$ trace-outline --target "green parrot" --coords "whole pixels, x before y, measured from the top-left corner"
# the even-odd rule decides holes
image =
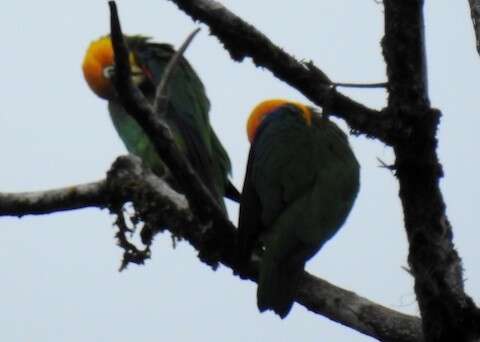
[[[241,198],[238,232],[239,264],[244,267],[250,260],[253,251],[260,255],[257,301],[259,311],[272,310],[282,318],[288,314],[293,304],[296,289],[305,265],[339,229],[345,221],[352,207],[359,189],[359,165],[349,145],[346,135],[333,123],[312,108],[295,102],[276,99],[262,102],[252,112],[246,125],[251,146]]]
[[[225,209],[224,196],[238,202],[241,196],[228,179],[231,169],[229,157],[210,125],[208,115],[210,104],[201,81],[186,59],[182,57],[169,81],[167,92],[170,96],[165,120],[171,129],[178,147],[186,156],[201,179],[220,205]],[[91,43],[85,55],[82,67],[85,79],[95,94],[108,101],[108,107],[113,124],[129,152],[140,157],[144,163],[160,176],[172,177],[150,140],[137,123],[126,111],[120,103],[112,83],[114,75],[114,54],[110,37],[104,36]],[[153,101],[156,87],[161,80],[165,67],[175,52],[171,45],[151,42],[149,38],[137,35],[125,37],[130,51],[129,57],[133,80],[149,100]]]

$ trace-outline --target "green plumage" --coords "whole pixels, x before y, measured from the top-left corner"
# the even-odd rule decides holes
[[[224,208],[223,195],[238,200],[239,194],[227,178],[231,168],[228,156],[209,123],[208,115],[210,104],[201,81],[186,59],[182,57],[168,83],[169,102],[165,118],[181,151],[185,153],[193,167],[219,204]],[[128,115],[117,99],[109,100],[109,110],[115,127],[129,152],[138,156],[158,174],[163,175],[168,171],[149,139],[133,118]],[[143,71],[145,76],[140,88],[148,99],[154,100],[155,88],[161,80],[165,67],[175,52],[170,45],[153,43],[143,36],[132,36],[127,38],[128,45],[136,61]]]
[[[346,135],[332,122],[316,113],[313,114],[311,127],[307,124],[299,109],[291,104],[280,107],[266,117],[258,129],[251,147],[241,201],[238,235],[241,262],[249,262],[252,251],[263,251],[259,272],[257,302],[260,311],[271,309],[284,318],[292,307],[298,280],[303,271],[305,264],[338,230],[343,224],[351,209],[359,188],[359,165],[348,143]]]

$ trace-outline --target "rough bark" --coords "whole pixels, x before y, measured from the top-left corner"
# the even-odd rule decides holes
[[[405,226],[409,242],[409,262],[415,281],[415,290],[420,309],[425,337],[425,341],[471,341],[478,337],[478,311],[470,297],[464,291],[461,261],[452,243],[452,229],[446,215],[446,209],[439,186],[439,181],[442,176],[442,168],[437,155],[437,129],[441,112],[430,107],[428,96],[427,70],[425,52],[423,9],[423,1],[417,0],[399,1],[385,0],[385,36],[383,42],[383,49],[386,62],[389,84],[388,113],[405,127],[409,127],[408,134],[393,142],[396,159],[395,166],[400,187],[400,197],[403,207]]]
[[[241,19],[218,2],[210,0],[170,0],[195,20],[200,20],[209,26],[211,33],[219,39],[235,61],[240,61],[249,56],[256,65],[268,69],[279,79],[297,89],[314,103],[322,107],[333,115],[345,120],[353,130],[371,137],[375,137],[387,143],[393,133],[393,122],[383,113],[369,108],[349,98],[338,92],[327,75],[311,62],[306,63],[300,62],[276,45],[254,27]]]
[[[49,214],[54,212],[78,209],[91,206],[101,208],[106,206],[106,195],[105,180],[96,182],[84,184],[58,189],[34,192],[12,193],[0,193],[0,216],[14,216],[21,217],[25,215],[30,215]]]
[[[297,62],[267,39],[267,38],[215,1],[211,0],[171,0],[195,20],[200,20],[209,26],[213,34],[218,37],[236,61],[250,56],[255,63],[272,71],[277,77],[293,86],[315,103],[347,115],[339,114],[355,130],[377,138],[394,147],[396,158],[395,166],[400,186],[400,195],[405,217],[405,224],[410,244],[409,260],[415,280],[415,288],[423,319],[423,327],[427,341],[469,341],[478,336],[478,310],[471,299],[464,293],[461,262],[452,242],[452,231],[445,212],[445,207],[438,182],[443,173],[436,152],[437,143],[436,136],[440,113],[431,107],[428,98],[428,85],[425,50],[423,11],[423,0],[385,0],[385,35],[383,46],[387,68],[389,97],[387,107],[380,115],[373,113],[367,114],[360,108],[345,106],[335,107],[342,99],[325,90],[330,80],[318,69],[307,70],[289,68]],[[356,119],[352,120],[354,110],[358,110]],[[315,85],[311,84],[313,74],[316,80]]]
[[[185,196],[175,191],[162,179],[154,175],[150,170],[143,167],[141,161],[134,156],[120,157],[116,160],[104,181],[86,185],[54,190],[58,196],[50,196],[50,192],[10,194],[0,194],[0,215],[39,214],[38,206],[48,207],[50,212],[65,210],[65,204],[58,199],[68,195],[71,208],[94,207],[106,207],[119,217],[123,216],[120,210],[126,202],[132,203],[135,210],[135,216],[148,229],[158,232],[158,227],[164,227],[176,237],[187,241],[198,251],[200,260],[213,267],[219,263],[232,269],[234,273],[240,272],[233,263],[235,252],[234,246],[235,234],[235,227],[230,223],[219,229],[196,219]],[[403,314],[387,308],[327,282],[305,272],[298,290],[297,302],[318,314],[382,341],[413,342],[422,341],[421,322],[417,317]],[[125,251],[122,267],[126,266],[126,262],[142,263],[149,255],[145,255],[128,241],[119,241]],[[256,282],[255,265],[251,264],[251,272],[241,276]],[[72,188],[83,189],[71,193]],[[17,208],[10,203],[19,203]],[[84,193],[90,194],[87,198]]]

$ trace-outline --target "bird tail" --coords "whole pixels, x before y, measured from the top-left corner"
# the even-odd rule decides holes
[[[280,260],[272,256],[267,249],[262,259],[260,269],[260,273],[257,292],[257,305],[260,311],[272,310],[283,319],[288,315],[293,305],[299,280],[304,268],[306,261],[302,253],[298,254],[290,254],[288,258]]]

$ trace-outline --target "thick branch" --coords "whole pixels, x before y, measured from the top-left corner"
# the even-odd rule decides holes
[[[127,193],[131,194],[130,199],[143,221],[150,227],[165,226],[165,219],[168,219],[168,228],[174,235],[186,239],[199,253],[200,259],[209,263],[213,261],[220,262],[236,272],[235,266],[233,262],[235,254],[234,246],[235,228],[230,224],[221,229],[223,236],[212,234],[211,230],[194,219],[190,209],[173,204],[163,192],[158,189],[152,189],[148,179],[156,178],[150,171],[143,169],[140,173],[137,166],[132,163],[132,158],[120,158],[109,173],[109,188],[113,189],[120,194]],[[310,310],[382,341],[411,342],[422,341],[421,324],[418,318],[399,313],[372,302],[353,293],[335,286],[306,273],[299,287],[297,301]],[[255,275],[253,271],[251,275],[245,275],[255,282]],[[127,173],[123,173],[123,169],[134,170]],[[119,177],[115,175],[124,175]]]
[[[471,16],[473,24],[474,31],[476,39],[476,48],[478,53],[480,54],[480,0],[469,0],[469,3],[471,11]]]
[[[176,236],[187,240],[199,253],[200,259],[210,265],[214,262],[220,262],[237,272],[232,261],[235,253],[234,247],[235,227],[229,223],[221,229],[222,236],[218,236],[210,227],[196,220],[184,196],[176,192],[163,180],[154,175],[150,170],[143,167],[139,159],[132,156],[118,158],[108,173],[107,180],[88,185],[76,186],[69,189],[85,189],[71,192],[66,203],[57,200],[48,204],[49,212],[62,211],[68,207],[79,208],[83,206],[118,207],[128,202],[132,202],[138,216],[147,228],[167,227]],[[305,273],[298,290],[297,301],[315,313],[320,314],[381,341],[412,342],[422,341],[420,319],[391,310],[313,276]],[[7,212],[2,204],[0,215],[11,215],[40,214],[38,207],[59,190],[45,192],[17,194],[13,195],[20,202],[25,204],[16,212],[12,209]],[[255,281],[255,274],[253,272],[246,277]],[[85,200],[85,193],[90,193],[90,201]],[[0,195],[1,200],[8,196]],[[60,192],[67,193],[67,188]],[[36,201],[30,200],[36,197]]]
[[[106,195],[105,180],[96,182],[45,191],[17,193],[0,193],[0,216],[17,216],[47,214],[55,212],[77,209],[88,207],[97,207],[102,208],[106,206]]]
[[[365,298],[359,296],[352,292],[339,288],[321,279],[306,273],[301,282],[297,301],[313,312],[323,315],[334,321],[350,327],[358,331],[382,341],[397,342],[418,342],[423,341],[421,329],[421,321],[411,316],[400,313],[372,302]]]
[[[393,128],[390,118],[382,113],[366,107],[337,92],[329,78],[319,69],[311,63],[301,63],[273,43],[263,34],[234,14],[218,2],[211,0],[170,0],[194,19],[202,21],[209,26],[212,33],[219,38],[234,60],[240,61],[246,57],[251,57],[256,65],[267,68],[278,78],[287,83],[301,92],[314,103],[323,107],[334,115],[345,120],[352,129],[368,136],[376,137],[387,143],[390,143],[389,131]]]
[[[406,230],[410,245],[409,252],[409,261],[415,280],[415,290],[422,317],[423,327],[426,341],[471,341],[473,337],[479,337],[478,311],[473,302],[464,292],[461,260],[453,246],[452,237],[452,229],[445,212],[445,206],[439,186],[439,180],[442,175],[442,169],[436,152],[437,144],[436,134],[440,116],[438,111],[430,108],[427,88],[423,11],[423,0],[398,1],[394,0],[385,0],[385,34],[383,46],[389,80],[389,102],[388,110],[404,127],[408,127],[410,134],[394,142],[396,158],[395,165],[400,186],[400,197],[402,202]]]
[[[414,106],[421,109],[429,106],[427,71],[424,34],[423,5],[423,0],[410,0],[401,2],[397,1],[387,0],[384,1],[385,11],[385,34],[383,42],[383,51],[387,65],[387,69],[389,97],[389,108],[401,108],[405,106]]]
[[[418,318],[399,313],[372,302],[353,293],[335,286],[325,281],[305,273],[298,291],[297,301],[315,313],[323,315],[331,319],[382,341],[409,342],[422,342],[421,323]],[[158,197],[157,191],[153,191],[148,184],[143,184],[143,179],[154,177],[149,171],[135,172],[137,176],[132,180],[128,174],[121,177],[116,177],[115,164],[108,177],[115,177],[108,184],[113,184],[119,193],[129,193],[135,208],[145,224],[151,227],[165,226],[164,220],[168,218],[168,229],[176,236],[186,239],[199,253],[200,259],[210,265],[214,262],[219,262],[232,269],[235,273],[239,271],[233,262],[235,255],[234,245],[235,233],[235,227],[229,224],[221,229],[222,236],[195,220],[190,210],[183,208],[179,210],[177,206],[165,201],[165,196]],[[127,159],[123,158],[115,163],[117,165],[126,164],[128,169],[139,169],[135,166],[129,166],[131,158]],[[253,271],[251,274],[243,275],[256,282],[256,275]],[[164,213],[167,207],[169,212]]]

